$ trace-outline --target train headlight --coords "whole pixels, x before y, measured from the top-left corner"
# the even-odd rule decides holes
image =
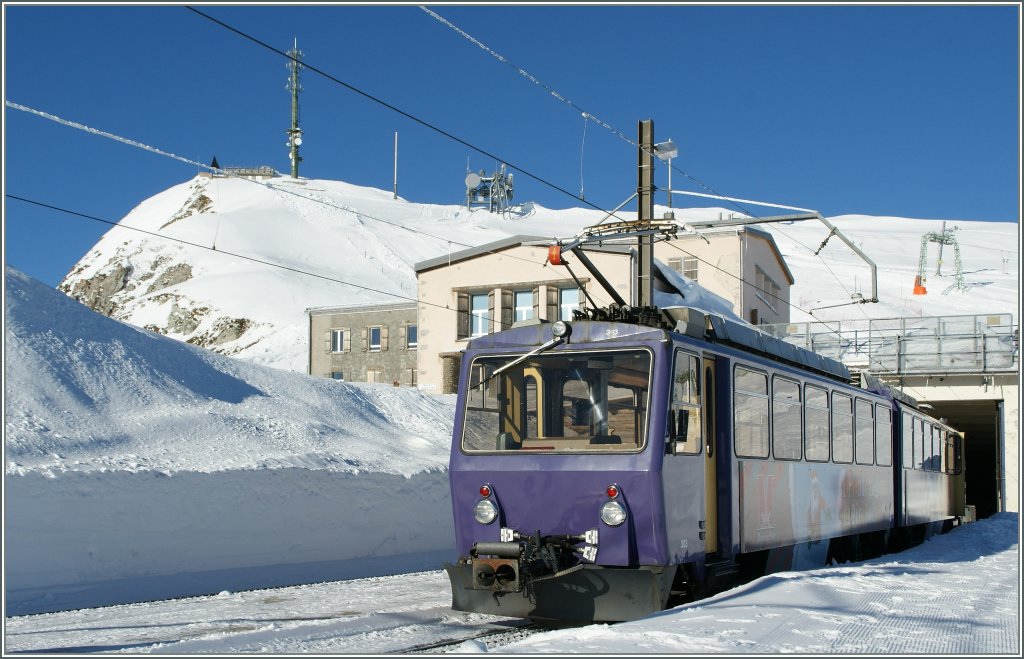
[[[612,500],[604,503],[601,508],[600,512],[600,516],[603,522],[608,525],[613,527],[621,525],[626,520],[626,512],[622,504],[617,501]]]
[[[552,324],[552,335],[556,338],[568,338],[571,333],[571,325],[562,320],[558,320]]]
[[[489,524],[495,520],[497,516],[497,507],[493,502],[487,499],[482,499],[476,503],[474,510],[474,516],[477,521],[482,524]]]

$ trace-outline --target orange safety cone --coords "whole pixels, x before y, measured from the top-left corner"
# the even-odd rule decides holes
[[[927,295],[927,290],[923,284],[921,275],[915,277],[915,280],[913,292],[914,295]]]

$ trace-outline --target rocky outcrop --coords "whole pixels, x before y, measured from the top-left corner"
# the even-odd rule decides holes
[[[124,290],[130,290],[129,281],[134,269],[130,263],[121,259],[111,259],[112,266],[88,279],[70,279],[71,275],[62,282],[58,288],[66,294],[92,309],[107,316],[113,316],[118,307],[113,297]]]

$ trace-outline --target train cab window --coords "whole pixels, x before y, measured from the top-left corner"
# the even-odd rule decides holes
[[[906,469],[913,469],[915,464],[914,459],[914,425],[915,427],[913,416],[906,412],[902,412],[902,466]]]
[[[773,388],[772,397],[772,430],[773,454],[776,459],[787,460],[800,460],[803,437],[800,385],[796,382],[774,376],[772,384]]]
[[[892,410],[879,404],[876,408],[875,433],[876,438],[875,451],[875,459],[877,465],[884,466],[892,466]]]
[[[857,464],[869,465],[874,463],[874,410],[872,402],[857,397],[855,405],[856,414],[855,423],[855,456]]]
[[[529,452],[538,453],[638,451],[645,445],[652,356],[646,348],[599,352],[548,352],[517,362],[518,355],[477,356],[469,367],[470,378],[463,383],[462,449],[467,452]]]
[[[809,461],[826,462],[829,458],[829,402],[827,390],[807,384],[805,388],[805,404],[804,413],[806,428],[805,458]]]
[[[851,397],[833,392],[832,399],[832,454],[833,462],[840,463],[851,463],[853,459],[853,402]]]
[[[767,375],[738,365],[735,370],[734,383],[734,432],[735,452],[738,457],[748,457],[767,458],[769,451],[769,407]]]
[[[699,454],[702,446],[701,400],[700,381],[700,362],[699,357],[677,350],[673,376],[672,395],[669,417],[667,421],[668,441],[674,443],[669,452],[685,454]]]

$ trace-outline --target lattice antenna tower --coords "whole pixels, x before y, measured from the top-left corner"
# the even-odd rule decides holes
[[[917,276],[915,278],[913,295],[927,295],[926,282],[927,258],[928,244],[932,242],[940,244],[940,255],[938,268],[935,274],[940,275],[941,263],[941,246],[946,245],[952,245],[954,250],[954,284],[943,291],[944,295],[954,288],[962,293],[967,290],[963,274],[960,249],[959,244],[954,234],[958,227],[946,230],[944,222],[942,231],[925,233],[922,237]]]
[[[285,65],[291,71],[285,89],[291,93],[291,127],[286,131],[288,138],[287,145],[289,149],[289,158],[291,162],[291,178],[298,178],[298,167],[302,159],[299,153],[299,148],[302,143],[302,131],[299,127],[299,110],[298,95],[303,89],[299,81],[299,72],[304,66],[300,63],[303,53],[297,49],[297,38],[295,38],[293,48],[286,53],[292,59]]]

